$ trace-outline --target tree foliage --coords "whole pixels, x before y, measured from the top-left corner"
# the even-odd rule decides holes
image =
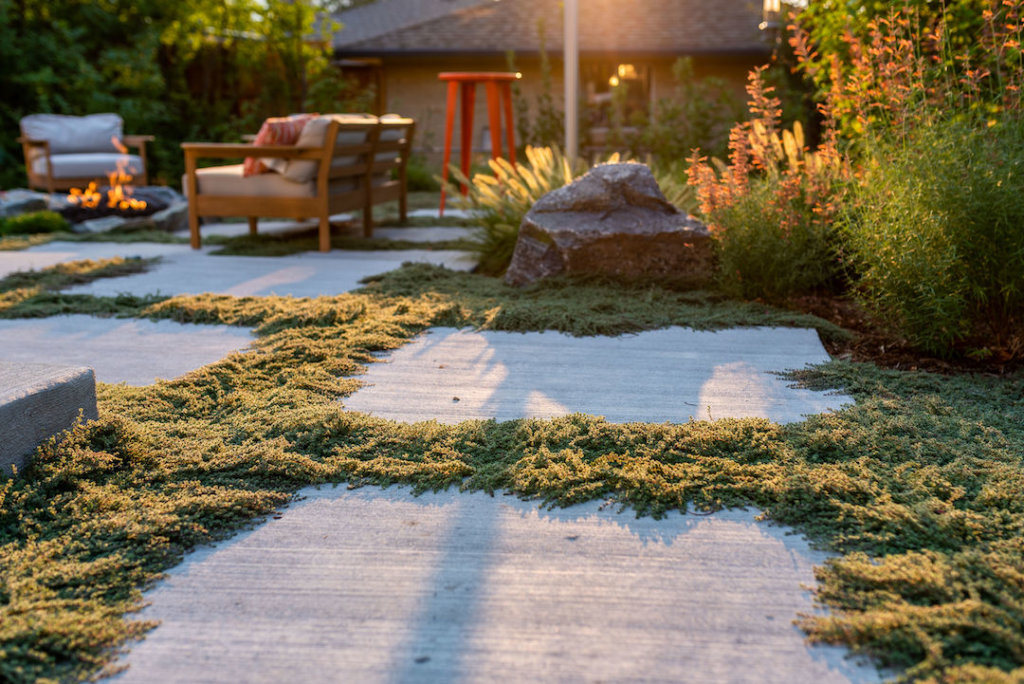
[[[126,132],[156,134],[152,163],[157,176],[171,182],[180,176],[181,156],[178,144],[186,140],[237,140],[240,134],[255,132],[264,117],[298,111],[363,109],[367,101],[356,96],[330,64],[330,33],[334,26],[321,18],[337,3],[326,0],[298,2],[283,0],[0,0],[0,125],[5,132],[0,149],[0,188],[24,184],[21,150],[15,141],[20,117],[35,113],[83,114],[113,110],[124,118]]]

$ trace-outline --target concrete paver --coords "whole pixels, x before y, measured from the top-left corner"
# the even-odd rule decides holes
[[[388,228],[377,228],[374,232],[375,237],[397,240],[405,240],[413,242],[437,242],[462,239],[472,237],[477,231],[471,228],[438,226],[440,227],[410,227]]]
[[[741,328],[716,331],[698,331],[678,327],[623,336],[576,338],[556,332],[513,333],[436,328],[385,356],[361,378],[369,384],[343,401],[346,408],[404,422],[431,420],[452,424],[469,419],[547,418],[578,412],[601,415],[612,422],[685,422],[691,418],[762,417],[783,423],[801,420],[805,414],[828,412],[853,402],[848,396],[796,388],[775,373],[829,360],[815,330],[784,328]]]
[[[61,263],[70,261],[106,259],[119,256],[148,258],[163,257],[168,258],[186,254],[191,251],[188,245],[174,244],[142,243],[123,244],[98,242],[94,243],[53,242],[20,251],[0,251],[0,277],[4,277],[18,271],[39,270]]]
[[[445,209],[444,218],[462,218],[460,219],[472,218],[474,214],[473,210],[464,209],[453,207],[449,204]],[[408,217],[420,218],[437,219],[441,218],[440,213],[438,208],[428,208],[412,210],[408,212]]]
[[[285,219],[263,219],[258,222],[258,231],[260,235],[287,233],[313,228],[318,225],[318,221],[314,219],[308,219],[304,221],[296,221]],[[249,231],[248,222],[244,220],[234,221],[208,222],[201,225],[201,236],[204,240],[210,236],[238,237],[248,235]],[[330,220],[334,223],[351,220],[353,215],[347,214],[331,215]],[[175,231],[175,235],[185,238],[190,236],[188,228],[180,231]]]
[[[172,379],[194,369],[217,361],[248,346],[255,337],[248,329],[219,325],[188,325],[170,321],[103,318],[84,315],[67,315],[43,318],[0,320],[0,361],[11,363],[39,363],[92,367],[97,381],[109,383],[125,382],[130,385],[148,385],[160,378]]]
[[[117,278],[99,279],[88,284],[68,289],[69,293],[111,296],[126,293],[136,295],[159,294],[166,295],[210,293],[237,296],[258,296],[275,295],[299,297],[332,296],[356,289],[363,278],[396,269],[404,262],[433,263],[455,269],[468,270],[472,265],[463,252],[416,250],[311,252],[282,257],[209,256],[203,251],[165,252],[163,261],[145,273]]]
[[[813,612],[811,598],[800,584],[813,582],[812,568],[826,557],[783,528],[755,521],[756,511],[728,511],[709,516],[671,514],[663,520],[643,519],[593,503],[549,511],[511,497],[450,491],[413,497],[405,489],[310,489],[280,517],[224,543],[193,553],[146,597],[153,604],[138,616],[164,622],[120,661],[129,669],[114,680],[119,684],[139,682],[559,682],[612,681],[805,683],[877,682],[875,668],[844,660],[842,648],[808,646],[792,623],[798,612]]]

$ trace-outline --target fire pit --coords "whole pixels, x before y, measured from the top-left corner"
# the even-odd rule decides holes
[[[131,185],[135,169],[128,166],[127,150],[117,138],[111,138],[112,143],[124,155],[116,163],[116,169],[107,174],[108,184],[103,186],[91,181],[86,189],[72,188],[69,194],[58,201],[55,209],[72,224],[74,230],[88,232],[103,232],[119,228],[153,228],[173,231],[183,228],[186,217],[187,205],[181,195],[170,188],[151,186],[136,188]]]
[[[168,207],[169,203],[162,196],[166,194],[159,188],[131,188],[127,201],[123,198],[124,186],[96,186],[91,184],[87,190],[75,195],[75,190],[67,197],[68,203],[59,210],[60,214],[72,224],[78,224],[89,220],[111,216],[127,218],[138,218],[152,215]]]

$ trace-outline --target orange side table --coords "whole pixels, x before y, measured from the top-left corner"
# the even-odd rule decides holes
[[[486,89],[492,158],[501,156],[501,110],[503,106],[506,122],[506,134],[509,151],[508,158],[512,165],[516,164],[512,105],[511,98],[511,82],[521,78],[521,74],[509,72],[441,72],[438,79],[448,83],[445,141],[442,174],[442,179],[447,180],[457,99],[460,89],[462,94],[461,123],[461,169],[463,174],[468,176],[471,158],[474,109],[477,83],[483,83]],[[445,190],[442,185],[439,215],[443,216],[445,205]],[[468,193],[468,188],[463,184],[462,189],[463,194]]]

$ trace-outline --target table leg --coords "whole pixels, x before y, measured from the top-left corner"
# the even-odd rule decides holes
[[[476,83],[471,81],[464,81],[462,86],[461,149],[461,169],[465,177],[469,178],[473,141],[473,123],[475,103],[475,95]],[[463,195],[468,194],[468,186],[463,185],[462,190]]]
[[[516,151],[514,130],[515,126],[513,118],[513,113],[511,89],[510,84],[506,82],[501,84],[501,91],[504,108],[506,123],[506,135],[509,151],[509,161],[514,167],[516,164]]]
[[[456,103],[458,91],[458,84],[454,81],[449,81],[448,85],[446,119],[445,138],[445,142],[443,156],[441,197],[440,202],[439,215],[443,217],[446,196],[444,182],[447,180],[451,154],[451,149]]]
[[[499,91],[498,84],[492,80],[485,83],[486,89],[492,158],[496,159],[501,156],[501,117]]]

